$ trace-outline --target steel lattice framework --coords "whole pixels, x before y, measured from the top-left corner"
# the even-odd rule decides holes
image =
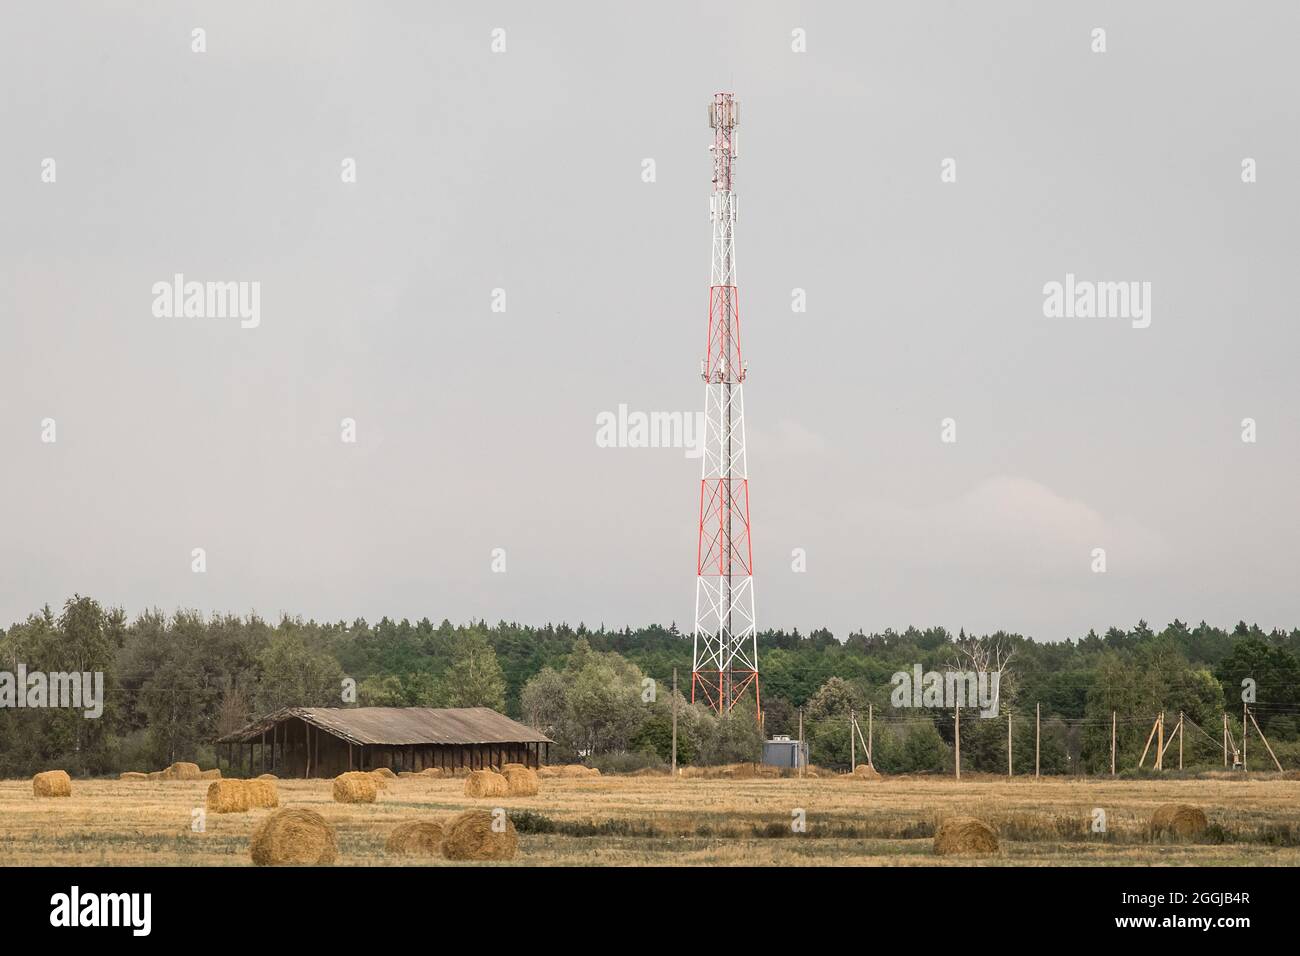
[[[708,341],[701,371],[705,384],[705,436],[700,497],[696,601],[691,698],[699,694],[716,712],[727,713],[753,688],[756,712],[760,707],[757,644],[752,577],[748,479],[745,440],[743,385],[747,369],[742,359],[734,239],[736,216],[734,169],[739,106],[731,92],[715,93],[708,112],[713,133],[713,192],[709,206],[713,232]]]

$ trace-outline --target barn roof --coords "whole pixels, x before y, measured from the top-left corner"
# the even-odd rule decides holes
[[[258,719],[239,730],[221,737],[219,743],[250,742],[285,720],[300,719],[324,731],[354,744],[402,745],[421,744],[467,745],[529,742],[550,743],[550,738],[487,707],[461,708],[382,707],[330,708],[291,707],[282,709]]]

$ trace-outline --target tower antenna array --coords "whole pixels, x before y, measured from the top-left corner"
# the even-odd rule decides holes
[[[691,700],[700,698],[718,713],[727,713],[753,689],[756,714],[760,708],[756,623],[754,608],[743,390],[747,369],[742,359],[734,239],[737,209],[734,182],[739,105],[731,92],[718,92],[709,105],[709,119],[713,134],[713,190],[710,202],[712,254],[707,347],[700,370],[705,384],[705,437],[701,483]]]

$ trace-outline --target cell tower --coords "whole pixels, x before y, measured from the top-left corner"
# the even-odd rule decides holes
[[[739,107],[731,92],[718,92],[709,105],[709,120],[713,131],[713,193],[711,197],[712,249],[708,342],[701,370],[705,384],[705,435],[700,498],[696,601],[691,699],[698,694],[718,713],[727,713],[753,688],[756,711],[760,708],[756,627],[753,596],[748,483],[744,423],[743,384],[747,369],[742,359],[734,242],[736,215],[734,168]]]

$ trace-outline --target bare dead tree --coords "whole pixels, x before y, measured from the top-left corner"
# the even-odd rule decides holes
[[[998,691],[997,698],[999,705],[1012,703],[1015,695],[1015,675],[1010,666],[1017,651],[1006,635],[997,634],[980,637],[964,635],[953,642],[951,664],[956,669],[998,676]]]
[[[228,677],[222,691],[217,713],[217,732],[219,736],[230,733],[243,727],[249,718],[250,707],[248,694]]]

